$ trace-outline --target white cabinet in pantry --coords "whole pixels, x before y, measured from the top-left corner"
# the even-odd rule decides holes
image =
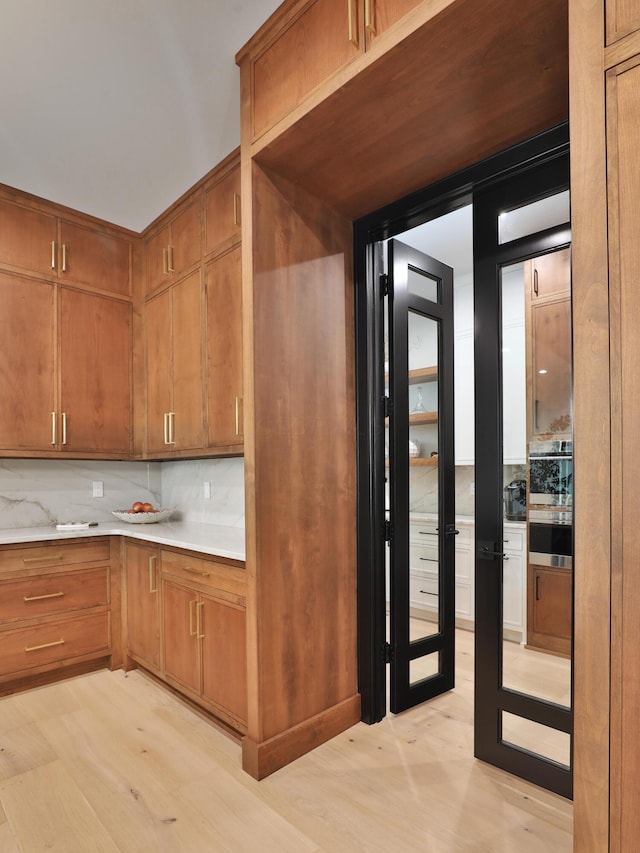
[[[507,522],[504,528],[504,547],[505,559],[503,563],[503,635],[504,639],[522,643],[526,640],[526,562],[525,557],[526,527],[525,523]]]

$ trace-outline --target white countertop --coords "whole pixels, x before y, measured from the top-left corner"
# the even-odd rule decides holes
[[[245,533],[244,528],[189,522],[167,522],[149,524],[128,524],[124,522],[115,522],[99,523],[97,526],[78,530],[57,530],[55,526],[8,529],[0,529],[0,545],[41,541],[120,535],[156,544],[177,547],[196,551],[205,554],[243,561],[245,560]]]
[[[438,520],[437,513],[416,513],[412,512],[410,515],[410,520],[416,522],[434,522]],[[474,516],[470,516],[456,515],[455,520],[455,524],[472,525],[476,524]],[[503,523],[505,527],[524,530],[526,527],[526,521],[511,521],[505,519]]]

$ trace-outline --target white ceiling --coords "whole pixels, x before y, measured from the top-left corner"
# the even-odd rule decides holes
[[[280,4],[280,0],[1,0],[0,5],[0,182],[138,231],[140,231],[240,143],[239,72],[233,56]]]

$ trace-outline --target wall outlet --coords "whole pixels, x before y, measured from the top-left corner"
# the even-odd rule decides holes
[[[211,482],[209,481],[204,481],[204,499],[208,500],[211,499]]]
[[[104,496],[104,486],[103,481],[93,481],[93,485],[92,494],[93,497],[98,497],[100,498]]]

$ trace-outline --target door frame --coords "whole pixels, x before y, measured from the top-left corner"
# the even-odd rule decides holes
[[[358,675],[362,721],[371,724],[378,722],[386,715],[386,669],[388,653],[386,635],[385,594],[385,536],[384,429],[380,429],[384,389],[382,327],[382,302],[379,277],[380,259],[377,255],[376,244],[432,219],[471,203],[473,191],[569,150],[569,128],[566,122],[502,152],[494,155],[423,190],[405,197],[356,221],[354,225],[354,261],[356,348],[357,501]]]

